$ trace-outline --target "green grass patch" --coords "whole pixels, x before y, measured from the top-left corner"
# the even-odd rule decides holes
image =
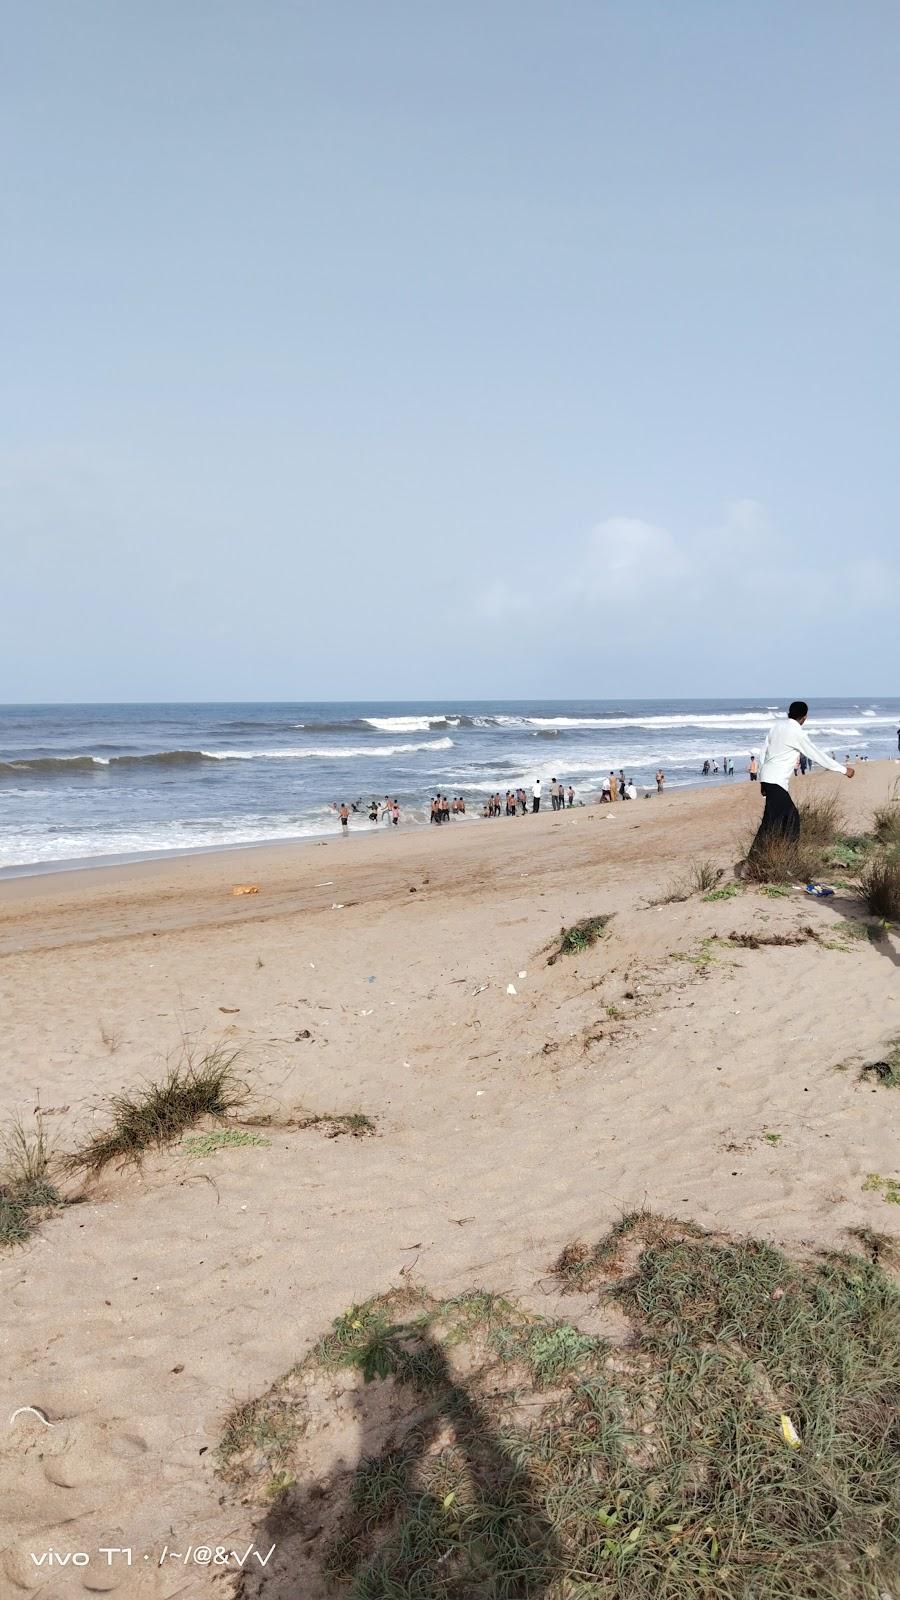
[[[358,1112],[341,1114],[326,1113],[314,1114],[301,1118],[295,1125],[302,1129],[317,1128],[330,1138],[335,1138],[348,1135],[354,1138],[362,1138],[374,1135],[377,1130],[376,1122],[369,1116]]]
[[[694,951],[670,951],[670,959],[676,960],[692,965],[700,971],[707,970],[722,959],[715,953],[717,947],[721,942],[716,935],[710,935],[701,940],[698,948]]]
[[[485,1290],[441,1302],[407,1289],[351,1308],[297,1368],[227,1420],[218,1468],[271,1518],[272,1484],[279,1486],[277,1513],[282,1560],[298,1592],[313,1575],[350,1600],[736,1600],[872,1600],[897,1589],[900,1488],[894,1433],[900,1387],[900,1297],[875,1260],[846,1255],[795,1262],[763,1242],[725,1240],[644,1212],[630,1215],[600,1245],[572,1247],[555,1269],[571,1288],[593,1285],[616,1300],[631,1322],[632,1337],[613,1349],[571,1323],[540,1318]],[[296,1486],[310,1480],[308,1435],[323,1407],[322,1370],[329,1374],[327,1402],[365,1431],[365,1416],[383,1420],[370,1455],[299,1492]]]
[[[876,847],[876,840],[870,833],[861,835],[839,835],[828,850],[828,861],[832,865],[853,871],[860,869]]]
[[[237,1129],[225,1129],[187,1137],[182,1142],[180,1149],[187,1157],[202,1158],[215,1154],[218,1150],[242,1147],[269,1147],[270,1141],[259,1134]]]
[[[67,1172],[96,1177],[109,1164],[138,1164],[149,1151],[177,1143],[187,1131],[206,1118],[223,1120],[246,1099],[246,1087],[233,1072],[238,1052],[219,1045],[195,1061],[189,1054],[157,1081],[111,1097],[107,1103],[108,1123],[91,1135],[82,1146],[62,1159]]]
[[[705,903],[712,903],[731,899],[739,895],[743,892],[742,886],[736,882],[728,882],[722,886],[711,890],[703,896]]]
[[[900,1087],[900,1038],[889,1042],[883,1055],[878,1059],[863,1065],[861,1075],[864,1079],[868,1076],[882,1086],[891,1088]]]
[[[886,1177],[876,1173],[869,1173],[862,1187],[864,1192],[876,1192],[888,1203],[900,1205],[900,1179],[890,1176]]]
[[[587,917],[568,927],[562,927],[557,947],[548,958],[548,965],[552,965],[562,956],[582,953],[597,943],[604,934],[611,919],[611,914],[604,914]]]

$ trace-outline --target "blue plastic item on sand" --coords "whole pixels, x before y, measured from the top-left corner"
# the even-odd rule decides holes
[[[823,885],[813,883],[809,883],[806,887],[806,892],[811,895],[818,897],[829,897],[833,896],[835,892],[833,888]]]

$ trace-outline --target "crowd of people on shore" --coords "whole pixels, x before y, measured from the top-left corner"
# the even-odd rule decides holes
[[[431,798],[430,809],[430,823],[440,825],[449,821],[453,815],[466,815],[466,803],[463,796],[455,796],[449,801],[446,795],[437,795]]]
[[[530,795],[524,787],[493,792],[484,802],[480,813],[483,818],[537,814],[541,808],[544,787],[543,780],[539,777],[534,780]],[[342,831],[348,831],[352,815],[363,816],[368,823],[398,826],[400,821],[400,808],[398,798],[385,795],[381,802],[374,798],[367,804],[361,797],[349,804],[333,801],[330,808],[338,817]],[[455,817],[467,815],[466,797],[460,795],[449,798],[439,792],[430,798],[429,819],[431,824],[440,826]],[[623,768],[617,774],[613,769],[601,784],[600,803],[638,799],[638,790],[634,780],[626,778]],[[553,777],[548,788],[552,811],[572,809],[576,804],[576,793],[573,785]],[[657,793],[663,793],[666,778],[660,768],[656,774]]]
[[[482,811],[482,817],[525,815],[529,810],[534,814],[540,811],[543,785],[541,779],[537,777],[532,787],[530,806],[527,790],[523,787],[507,790],[503,796],[498,790],[485,801]],[[567,791],[565,784],[555,777],[551,781],[549,792],[552,810],[556,811],[573,807],[575,803],[575,792],[570,783]]]

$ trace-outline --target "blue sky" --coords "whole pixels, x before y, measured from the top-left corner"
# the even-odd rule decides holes
[[[677,0],[490,0],[268,1],[196,0],[46,0],[6,9],[0,83],[3,357],[0,372],[0,539],[3,577],[0,700],[898,693],[898,244],[900,240],[900,12],[893,0]]]

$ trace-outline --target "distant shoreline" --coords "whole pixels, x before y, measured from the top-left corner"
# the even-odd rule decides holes
[[[280,847],[314,846],[339,837],[340,829],[336,821],[334,826],[315,834],[279,835],[251,840],[152,851],[99,854],[95,856],[58,859],[0,867],[0,884],[9,880],[141,865],[145,863],[160,862]],[[673,783],[666,788],[668,796],[711,790],[718,780],[728,778],[720,787],[734,788],[742,781],[748,782],[747,774],[735,772],[731,777],[721,773],[689,783]],[[354,839],[372,839],[392,831],[385,824],[369,825],[360,813],[351,818],[347,836]],[[503,818],[486,819],[481,816],[479,802],[474,802],[463,818],[453,818],[450,824],[441,824],[442,828],[491,821],[494,825],[511,819]],[[426,820],[403,818],[402,811],[400,829],[404,835],[430,829],[432,825]],[[577,799],[572,811],[583,811],[601,805],[599,792]],[[655,788],[639,787],[638,800],[659,798]],[[553,815],[548,794],[542,802],[542,815]]]
[[[0,906],[12,911],[19,900],[59,897],[72,901],[113,889],[140,897],[143,888],[180,896],[209,886],[306,875],[315,851],[328,847],[329,855],[322,858],[323,877],[329,879],[338,862],[347,861],[366,869],[390,861],[402,870],[463,851],[475,862],[498,862],[531,831],[537,851],[554,831],[608,819],[632,829],[680,815],[679,827],[709,812],[711,819],[723,811],[744,817],[744,829],[759,812],[759,789],[737,773],[727,784],[701,783],[680,786],[650,800],[603,805],[597,800],[557,813],[545,805],[537,816],[485,820],[469,816],[453,825],[408,824],[397,829],[385,826],[352,828],[344,839],[337,828],[319,838],[304,836],[145,854],[126,859],[92,858],[80,863],[57,862],[0,870]],[[807,781],[834,785],[851,811],[879,774],[900,773],[900,760],[893,758],[866,762],[852,784],[820,769]],[[252,897],[234,901],[234,907],[262,909],[264,902]]]

